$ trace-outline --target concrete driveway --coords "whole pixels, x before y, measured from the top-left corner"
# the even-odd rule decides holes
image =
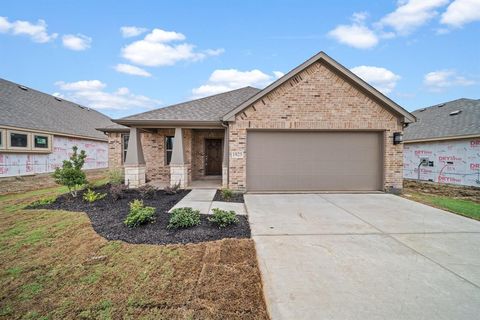
[[[457,319],[478,319],[480,314],[480,223],[469,219],[392,195],[381,194],[247,194],[245,199],[253,236],[255,240],[268,308],[272,319]]]

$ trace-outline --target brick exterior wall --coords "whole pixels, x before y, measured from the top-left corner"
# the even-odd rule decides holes
[[[235,121],[230,123],[229,138],[229,147],[230,153],[237,151],[245,152],[243,158],[229,158],[229,188],[237,190],[246,190],[246,147],[247,129],[293,129],[332,130],[384,130],[384,189],[388,191],[402,188],[403,144],[393,145],[393,132],[403,132],[402,124],[398,118],[329,67],[321,62],[317,62],[306,69],[240,113],[236,115]]]
[[[110,169],[114,169],[123,168],[122,149],[123,151],[122,144],[122,134],[115,132],[107,132],[108,138],[108,165]]]

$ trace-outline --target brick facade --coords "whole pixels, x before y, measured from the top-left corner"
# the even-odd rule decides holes
[[[393,145],[393,132],[400,132],[404,130],[399,118],[361,91],[354,85],[325,64],[321,62],[316,62],[279,87],[265,96],[260,100],[235,116],[235,121],[230,123],[229,138],[229,147],[230,153],[237,151],[245,153],[242,158],[229,158],[229,188],[240,190],[246,190],[246,141],[248,129],[286,129],[339,130],[384,130],[384,188],[388,191],[402,188],[403,144]]]
[[[122,150],[123,152],[122,141],[122,134],[115,132],[110,132],[106,135],[108,135],[108,165],[110,169],[116,169],[123,168],[123,157]]]

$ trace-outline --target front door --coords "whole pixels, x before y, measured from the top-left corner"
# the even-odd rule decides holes
[[[206,175],[222,175],[222,158],[223,154],[222,149],[222,139],[205,139],[205,169]]]

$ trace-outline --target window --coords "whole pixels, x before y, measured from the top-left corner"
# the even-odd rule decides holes
[[[34,148],[44,149],[48,149],[49,147],[49,138],[48,136],[40,135],[34,135]]]
[[[122,150],[123,162],[125,162],[127,153],[129,137],[129,134],[122,134]]]
[[[165,139],[165,150],[166,164],[169,165],[171,161],[172,153],[173,149],[174,137],[172,136],[166,136]]]
[[[11,132],[10,135],[10,147],[19,148],[27,148],[28,146],[28,134],[21,133],[17,133]]]
[[[4,132],[1,128],[0,131],[0,149],[4,149]]]

